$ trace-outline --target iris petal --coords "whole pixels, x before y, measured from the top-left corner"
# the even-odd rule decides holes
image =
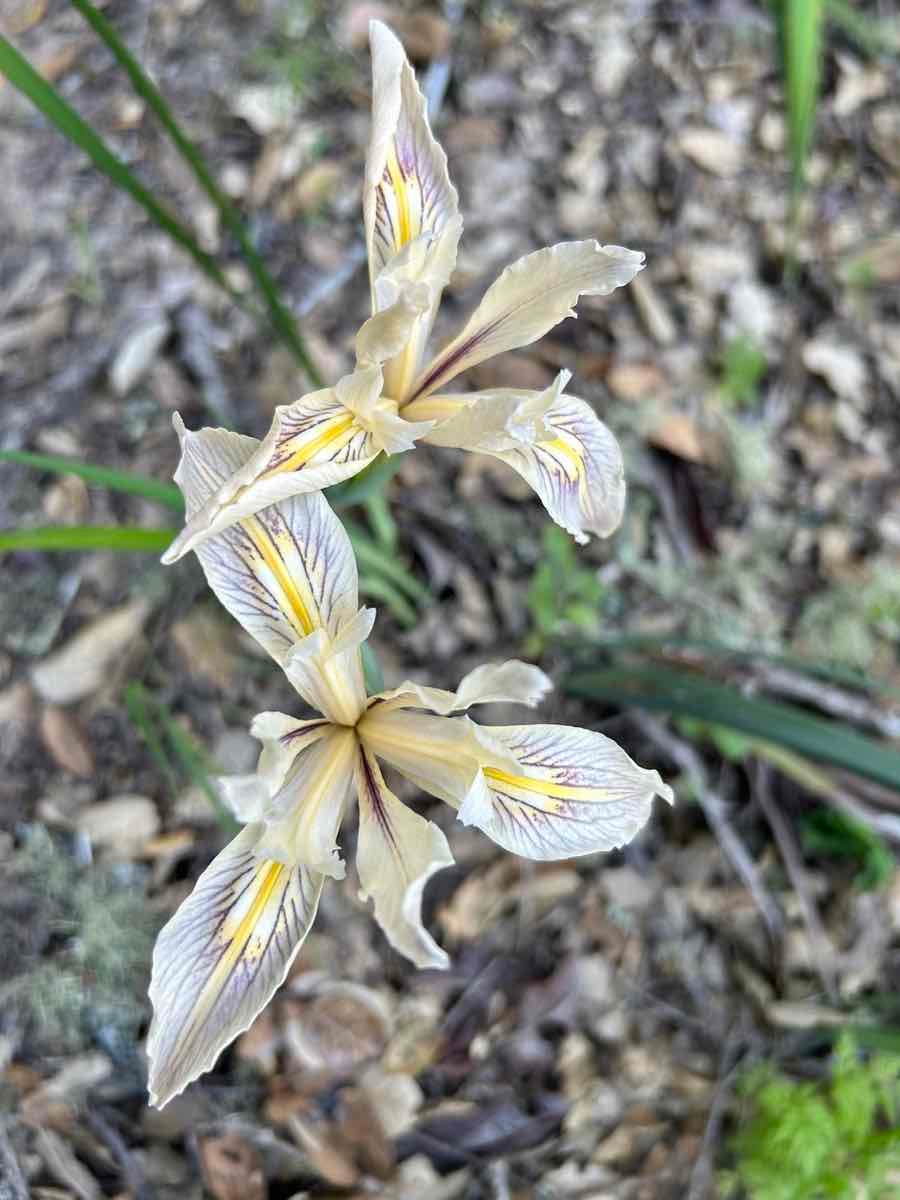
[[[246,827],[212,862],[198,880],[194,890],[160,933],[154,952],[150,997],[155,1009],[147,1044],[150,1066],[149,1084],[152,1104],[161,1107],[212,1066],[225,1046],[247,1028],[282,983],[314,920],[324,878],[305,869],[260,858],[256,852],[261,826]]]

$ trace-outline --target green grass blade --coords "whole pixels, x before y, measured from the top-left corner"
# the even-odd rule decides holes
[[[338,509],[365,502],[373,493],[382,489],[397,472],[401,464],[400,454],[389,456],[381,454],[361,472],[351,479],[338,484],[326,490],[326,497],[333,508]]]
[[[795,194],[802,190],[807,158],[811,144],[819,93],[824,7],[824,0],[774,0],[784,83],[792,177]]]
[[[900,752],[886,743],[866,737],[841,722],[815,716],[798,707],[742,693],[739,689],[685,672],[658,667],[590,668],[573,672],[562,685],[567,693],[581,698],[662,711],[680,717],[692,717],[722,725],[793,750],[808,757],[831,763],[900,791]]]
[[[414,628],[417,622],[417,614],[415,609],[401,592],[389,581],[382,576],[359,573],[359,590],[361,595],[370,600],[384,604],[402,627],[409,629]]]
[[[164,232],[190,254],[201,270],[234,300],[243,304],[243,299],[228,282],[215,260],[201,249],[188,229],[175,218],[132,173],[125,163],[114,154],[92,127],[77,114],[60,95],[31,65],[6,38],[0,36],[0,70],[67,139],[86,153],[96,167],[118,187],[129,194]]]
[[[430,597],[430,591],[399,562],[395,556],[380,549],[368,535],[355,523],[344,520],[344,524],[352,545],[361,572],[365,572],[374,575],[380,575],[411,600],[419,604],[425,603]]]
[[[0,552],[15,550],[45,550],[74,551],[93,550],[134,551],[154,553],[161,553],[172,540],[175,531],[168,529],[147,529],[135,527],[74,526],[70,527],[52,526],[28,529],[0,530]]]
[[[132,721],[144,738],[153,757],[165,777],[173,795],[177,795],[179,788],[178,774],[173,764],[173,757],[186,778],[203,791],[215,812],[217,821],[226,833],[232,835],[239,831],[239,825],[223,803],[210,776],[213,767],[204,751],[179,724],[168,705],[150,693],[142,683],[135,681],[128,685],[125,696],[126,708]]]
[[[224,224],[235,238],[258,290],[264,302],[275,330],[295,356],[315,386],[322,386],[321,377],[296,326],[294,319],[281,298],[277,287],[251,240],[235,207],[221,191],[199,151],[182,129],[165,99],[118,36],[109,21],[87,0],[72,0],[73,5],[107,47],[127,74],[133,88],[156,116],[193,172],[199,184],[216,207]]]
[[[746,661],[752,664],[762,661],[785,667],[798,673],[812,676],[871,695],[882,695],[900,701],[900,689],[886,680],[845,667],[820,663],[800,656],[766,651],[758,647],[736,645],[711,639],[695,638],[679,634],[624,634],[595,638],[588,644],[591,651],[602,650],[613,656],[618,652],[633,650],[662,655],[677,653],[694,653],[716,660]],[[585,649],[585,638],[580,635],[576,638],[556,638],[555,642],[577,651]]]
[[[827,8],[828,16],[835,25],[866,54],[874,57],[883,54],[895,54],[900,52],[900,17],[896,16],[879,18],[859,10],[848,0],[827,0]]]
[[[135,473],[109,468],[64,457],[12,450],[0,450],[0,462],[12,462],[49,472],[75,475],[90,483],[116,491],[137,495],[159,502],[179,512],[183,512],[183,500],[178,487]]]
[[[185,774],[195,786],[199,786],[208,799],[220,826],[230,835],[236,834],[241,827],[225,806],[211,778],[211,772],[214,768],[205,752],[178,723],[168,706],[157,699],[155,706],[158,720],[164,729],[170,744]]]
[[[176,799],[179,791],[179,783],[177,773],[165,749],[164,743],[153,716],[152,700],[144,685],[134,680],[126,686],[124,697],[126,710],[133,725],[137,728],[144,740],[152,757],[165,780],[172,800]]]

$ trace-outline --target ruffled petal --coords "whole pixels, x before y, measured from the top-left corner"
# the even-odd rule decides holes
[[[388,789],[374,757],[362,745],[357,756],[356,779],[359,807],[359,831],[356,864],[364,899],[371,897],[374,903],[374,915],[392,946],[421,968],[446,968],[449,964],[448,957],[423,926],[421,915],[422,896],[428,879],[436,872],[454,862],[445,836],[438,826],[413,812]]]
[[[379,275],[405,247],[424,234],[434,236],[452,223],[459,224],[458,196],[449,179],[446,155],[430,131],[424,99],[400,42],[384,24],[372,20],[370,27],[373,79],[372,131],[366,162],[364,201],[364,217],[372,290]]]
[[[656,771],[639,768],[614,741],[597,732],[556,725],[481,727],[464,717],[441,717],[396,710],[380,713],[377,708],[369,712],[359,728],[369,750],[425,790],[455,806],[462,822],[478,826],[501,846],[526,858],[559,859],[613,849],[629,842],[648,820],[655,794],[672,803],[673,793]]]
[[[429,129],[425,102],[400,43],[387,27],[375,20],[370,26],[373,70],[373,126],[366,167],[364,210],[373,310],[376,314],[394,303],[397,287],[412,284],[425,288],[425,305],[413,323],[404,345],[384,362],[385,392],[402,406],[420,364],[442,292],[453,272],[462,225],[456,191],[449,180],[446,156]]]
[[[674,794],[655,771],[639,767],[615,742],[600,733],[564,726],[538,724],[527,726],[490,727],[482,731],[487,740],[515,761],[514,770],[490,764],[482,767],[488,794],[470,792],[469,805],[464,800],[459,809],[460,821],[477,825],[502,847],[524,857],[545,860],[578,856],[621,847],[632,840],[648,821],[655,795],[673,804]]]
[[[369,702],[370,707],[382,713],[390,709],[405,708],[422,708],[441,715],[464,711],[475,704],[490,703],[518,703],[534,708],[552,688],[552,682],[539,667],[517,660],[510,660],[502,663],[482,664],[466,675],[455,692],[426,686],[407,680],[398,687],[372,697]]]
[[[179,419],[175,418],[182,449],[182,459],[174,478],[184,493],[189,516],[185,527],[162,556],[162,562],[172,563],[208,538],[268,506],[296,495],[315,492],[357,474],[381,452],[376,424],[364,421],[361,412],[374,417],[382,389],[382,375],[379,366],[369,366],[342,379],[335,387],[310,393],[292,404],[277,408],[270,431],[261,443],[219,430],[204,430],[188,435]],[[227,443],[232,459],[242,452],[244,461],[234,470],[221,471],[225,461],[223,448]]]
[[[268,797],[274,797],[283,785],[289,771],[300,752],[314,744],[330,732],[331,724],[327,719],[300,720],[279,712],[262,712],[254,718],[250,727],[250,734],[262,743],[255,776],[264,784]]]
[[[380,365],[402,352],[409,342],[417,319],[428,310],[431,300],[430,290],[424,284],[413,284],[405,287],[396,287],[384,295],[384,301],[370,318],[360,327],[355,340],[357,361],[360,366]]]
[[[293,496],[244,519],[195,546],[209,585],[225,608],[281,665],[299,641],[319,629],[334,637],[355,617],[358,606],[357,565],[346,531],[321,494]],[[207,496],[252,453],[252,440],[220,430],[183,434],[179,479],[189,505],[203,504]]]
[[[212,1066],[223,1049],[253,1021],[283,981],[314,920],[324,878],[303,868],[261,858],[256,852],[261,826],[248,826],[218,855],[200,877],[194,889],[160,933],[154,952],[150,995],[154,1013],[147,1044],[150,1067],[149,1084],[151,1103],[160,1108]]]
[[[588,541],[588,534],[607,537],[619,526],[624,512],[626,488],[622,455],[617,440],[584,400],[563,393],[569,374],[564,371],[545,392],[510,389],[497,389],[454,396],[432,396],[409,405],[405,411],[411,418],[433,420],[436,424],[425,440],[431,443],[486,453],[507,463],[528,481],[543,502],[551,517],[580,543]]]
[[[300,749],[289,766],[281,786],[269,802],[264,828],[259,840],[258,852],[268,858],[288,864],[299,863],[313,871],[339,879],[345,875],[345,865],[338,854],[337,837],[348,799],[353,786],[356,739],[353,729],[330,726],[324,737]]]
[[[338,725],[354,726],[365,708],[367,701],[360,647],[370,634],[375,618],[375,610],[363,608],[333,638],[325,630],[318,630],[297,644],[283,662],[285,673],[301,695],[330,721]]]
[[[558,244],[525,256],[507,268],[488,290],[474,313],[458,336],[449,343],[423,371],[412,388],[410,399],[417,399],[440,390],[458,374],[491,357],[536,341],[566,317],[575,315],[573,307],[580,295],[605,295],[628,283],[643,266],[644,254],[613,245],[603,246],[593,240]]]
[[[262,746],[256,771],[251,774],[218,777],[215,782],[220,799],[231,814],[243,824],[264,821],[269,814],[271,800],[283,785],[288,771],[301,751],[309,747],[326,735],[331,726],[325,719],[301,720],[276,712],[264,712],[256,716],[251,725],[251,734],[262,742]]]

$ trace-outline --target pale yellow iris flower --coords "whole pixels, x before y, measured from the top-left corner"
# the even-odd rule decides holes
[[[551,686],[541,670],[519,661],[483,666],[468,674],[454,693],[409,682],[372,698],[366,696],[360,652],[375,614],[358,606],[356,563],[346,533],[321,494],[302,494],[260,510],[195,546],[208,581],[223,605],[281,666],[301,697],[321,715],[309,720],[263,712],[251,727],[263,745],[256,773],[221,781],[223,800],[245,827],[200,876],[192,893],[162,930],[155,948],[150,996],[155,1010],[148,1040],[151,1100],[160,1107],[213,1064],[224,1047],[246,1029],[282,983],[313,921],[324,882],[345,873],[336,839],[353,796],[359,811],[356,869],[362,893],[373,900],[374,915],[390,943],[419,967],[445,967],[448,959],[421,923],[422,893],[431,874],[454,861],[442,829],[401,802],[386,785],[380,763],[392,767],[423,790],[451,804],[462,823],[477,826],[502,847],[530,859],[561,859],[612,849],[630,841],[648,820],[654,796],[673,798],[656,771],[639,768],[618,745],[600,733],[554,725],[478,726],[464,713],[478,702],[511,701],[534,706]],[[176,476],[191,520],[256,453],[255,440],[218,429],[188,433],[180,426],[182,457]]]
[[[579,541],[610,534],[621,521],[626,493],[622,461],[617,441],[586,402],[564,392],[570,373],[563,371],[546,391],[503,388],[459,394],[445,390],[457,375],[493,356],[533,343],[569,315],[580,295],[604,295],[630,282],[642,266],[644,254],[591,240],[561,243],[525,256],[503,271],[457,336],[428,361],[425,351],[441,296],[454,270],[462,222],[445,155],[430,131],[424,100],[399,42],[385,25],[372,22],[373,128],[367,157],[363,202],[373,314],[358,331],[356,369],[337,383],[277,409],[272,426],[241,472],[227,481],[189,521],[162,559],[171,563],[215,533],[287,496],[317,491],[355,475],[380,455],[409,450],[419,441],[491,454],[516,469],[534,489],[553,518]]]

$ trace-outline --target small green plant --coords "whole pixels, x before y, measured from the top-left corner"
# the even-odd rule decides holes
[[[301,102],[351,85],[354,78],[354,64],[351,56],[337,47],[327,25],[328,6],[314,0],[290,0],[284,9],[275,38],[254,55],[254,64],[276,82],[284,85],[293,96]]]
[[[886,559],[877,559],[871,563],[866,576],[851,583],[841,583],[813,597],[805,606],[800,615],[795,636],[795,646],[801,653],[808,649],[816,659],[863,669],[869,668],[881,653],[889,653],[900,639],[900,578],[893,563]]]
[[[882,838],[866,825],[834,809],[820,808],[805,817],[802,826],[802,839],[805,850],[813,855],[852,861],[859,866],[853,882],[860,891],[879,890],[889,882],[896,864],[894,856]]]
[[[753,1200],[887,1200],[900,1194],[900,1129],[896,1128],[900,1107],[900,1055],[878,1053],[863,1060],[851,1035],[843,1034],[835,1049],[831,1080],[821,1084],[793,1081],[767,1062],[746,1073],[738,1089],[747,1117],[732,1140],[731,1147],[736,1166],[720,1175],[720,1185],[725,1197],[745,1196]]]
[[[146,1011],[143,995],[157,923],[148,911],[140,875],[128,865],[80,867],[40,825],[29,829],[24,846],[13,858],[6,892],[27,899],[34,929],[42,930],[41,954],[15,953],[18,938],[14,911],[0,912],[0,949],[18,972],[0,987],[0,1003],[5,1011],[15,1011],[28,1026],[36,1043],[50,1053],[78,1052],[101,1033],[133,1040]]]
[[[721,374],[718,392],[723,405],[731,409],[741,409],[752,405],[757,401],[759,385],[767,369],[767,360],[763,351],[750,336],[740,334],[729,340],[722,351],[720,360]]]
[[[557,526],[547,526],[544,531],[541,556],[527,593],[527,603],[533,627],[525,646],[526,654],[538,656],[547,643],[562,634],[575,631],[594,636],[598,632],[604,588],[595,571],[580,565],[571,539]]]

